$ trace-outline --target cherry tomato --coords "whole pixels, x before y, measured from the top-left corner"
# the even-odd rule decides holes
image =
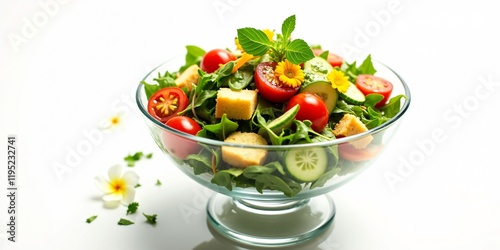
[[[257,65],[254,76],[254,81],[259,94],[269,101],[276,103],[282,103],[288,100],[297,93],[300,87],[295,88],[286,86],[281,84],[278,78],[275,77],[274,71],[277,64],[276,62],[264,62]]]
[[[177,116],[177,113],[185,109],[188,105],[188,97],[181,88],[175,87],[167,87],[161,89],[152,95],[148,103],[148,112],[156,119],[164,123],[168,121],[171,117]]]
[[[196,142],[180,136],[171,132],[164,130],[162,133],[162,139],[164,148],[172,155],[178,158],[182,159],[186,159],[187,156],[191,154],[196,154],[200,149],[200,145]],[[197,122],[190,118],[186,116],[175,116],[167,121],[165,124],[170,127],[177,130],[188,134],[195,135],[201,130],[200,126]]]
[[[354,148],[351,144],[348,143],[338,144],[338,148],[339,156],[342,158],[346,160],[353,161],[364,161],[372,159],[377,156],[380,152],[382,148],[383,147],[379,145],[369,146],[366,148],[362,149],[358,149]]]
[[[230,52],[226,50],[222,49],[213,49],[205,54],[200,64],[200,68],[204,71],[208,73],[212,73],[216,71],[220,66],[232,61],[236,60],[236,57]]]
[[[328,62],[334,67],[339,67],[341,66],[343,62],[343,58],[333,53],[329,52],[327,59]],[[319,49],[312,49],[313,52],[315,56],[317,56],[321,55],[324,51],[325,50]]]
[[[300,107],[295,119],[303,121],[308,120],[312,122],[312,129],[317,132],[321,132],[326,126],[328,122],[329,118],[329,113],[325,103],[320,97],[314,94],[304,92],[293,96],[287,104],[285,109],[288,110],[295,106],[297,103]]]
[[[366,74],[359,74],[356,79],[356,85],[361,92],[365,95],[376,93],[383,95],[384,98],[374,106],[379,107],[385,105],[390,97],[393,89],[393,84],[388,81],[380,77],[375,76]]]

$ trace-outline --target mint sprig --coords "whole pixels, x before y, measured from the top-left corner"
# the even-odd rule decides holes
[[[315,57],[309,45],[303,39],[291,39],[291,34],[295,28],[296,18],[294,14],[284,20],[281,29],[281,34],[277,34],[277,40],[270,41],[266,34],[261,30],[253,28],[241,28],[237,30],[238,40],[241,46],[246,53],[256,56],[262,56],[269,52],[272,60],[279,62],[287,59],[292,63],[298,65]]]

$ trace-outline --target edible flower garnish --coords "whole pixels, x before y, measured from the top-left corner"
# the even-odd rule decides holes
[[[122,124],[123,120],[123,114],[119,113],[115,114],[109,118],[102,120],[99,127],[104,130],[110,130],[114,129]]]
[[[301,69],[299,65],[292,64],[289,60],[285,59],[285,61],[279,62],[275,69],[275,76],[286,86],[294,88],[299,87],[304,80],[304,73]]]
[[[135,172],[131,171],[127,171],[122,175],[122,165],[115,165],[110,167],[108,171],[108,180],[101,176],[95,177],[95,183],[98,189],[102,191],[105,194],[102,198],[106,207],[117,207],[120,203],[123,205],[127,205],[133,202],[135,197],[135,187],[138,183],[139,177]]]
[[[347,75],[346,77],[343,72],[336,69],[334,69],[327,75],[327,79],[331,84],[334,89],[336,89],[341,92],[344,93],[346,92],[350,85]]]

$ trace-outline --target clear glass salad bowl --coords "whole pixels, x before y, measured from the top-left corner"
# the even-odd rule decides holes
[[[137,86],[136,101],[154,140],[159,147],[182,172],[198,183],[216,192],[209,200],[206,208],[209,224],[221,234],[240,243],[258,246],[285,246],[306,241],[317,236],[329,227],[335,215],[335,206],[328,193],[351,180],[359,174],[377,158],[395,134],[400,121],[410,105],[410,91],[403,79],[390,68],[378,62],[374,62],[378,75],[394,84],[393,95],[402,94],[406,97],[401,99],[400,110],[397,114],[385,123],[366,132],[334,140],[311,143],[275,146],[271,145],[259,146],[232,144],[186,134],[173,129],[152,117],[147,110],[148,101],[143,84]],[[277,178],[265,181],[268,185],[260,190],[253,184],[241,182],[236,185],[230,182],[233,175],[244,174],[251,178],[268,178],[269,176],[257,170],[249,173],[230,173],[218,176],[219,180],[214,182],[214,171],[209,169],[200,171],[199,166],[201,160],[189,160],[177,158],[173,151],[187,148],[197,148],[206,152],[220,152],[227,149],[253,153],[260,150],[267,153],[266,163],[273,161],[282,162],[285,155],[291,152],[311,154],[327,152],[328,166],[326,173],[317,181],[290,185],[289,189],[281,184],[288,179],[279,179],[281,169],[277,166],[275,170]],[[178,60],[169,60],[151,71],[143,80],[149,82],[168,69],[177,69],[182,63],[182,57]],[[361,150],[353,150],[352,145],[369,137],[373,138],[368,148]],[[222,164],[220,157],[212,157],[207,164]],[[165,146],[168,142],[171,146],[173,140],[175,144],[174,148]]]

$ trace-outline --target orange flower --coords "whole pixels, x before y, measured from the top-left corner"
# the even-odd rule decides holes
[[[293,64],[286,59],[284,60],[286,61],[279,62],[275,70],[275,75],[285,86],[296,88],[294,87],[299,87],[304,80],[304,73],[301,69],[299,65],[297,65]]]

